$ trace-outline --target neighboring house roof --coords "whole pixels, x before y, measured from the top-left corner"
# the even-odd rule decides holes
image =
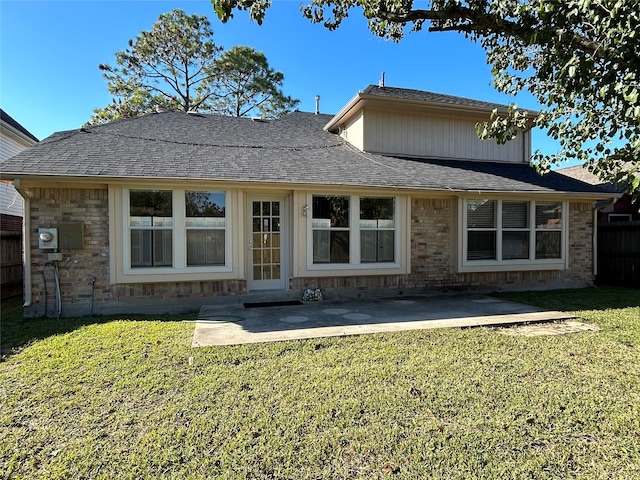
[[[624,189],[609,182],[604,182],[595,174],[588,170],[584,164],[571,167],[567,167],[556,170],[559,173],[592,185],[597,185],[609,192],[614,193],[620,193],[624,191]],[[631,167],[632,162],[628,161],[622,166],[623,170]]]
[[[4,110],[0,109],[0,162],[12,157],[21,151],[37,142],[39,140],[8,114]],[[0,213],[18,217],[22,215],[23,209],[23,200],[14,187],[3,182],[0,182]]]
[[[324,131],[322,127],[332,118],[328,115],[295,112],[276,120],[265,120],[172,112],[163,112],[78,130],[57,133],[18,155],[2,165],[3,176],[8,178],[45,177],[74,177],[80,179],[166,179],[211,180],[235,182],[393,188],[442,191],[544,193],[567,192],[602,197],[602,189],[552,172],[541,177],[527,164],[519,164],[393,157],[364,153],[353,147],[338,135]]]
[[[12,127],[23,135],[37,143],[38,139],[19,123],[15,120],[8,114],[4,110],[0,109],[0,120],[4,123]]]

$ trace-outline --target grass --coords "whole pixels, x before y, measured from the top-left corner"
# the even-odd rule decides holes
[[[181,322],[186,317],[141,317],[21,320],[18,305],[2,304],[2,359],[0,373],[0,478],[29,478],[294,479],[472,479],[624,479],[640,477],[640,291],[628,289],[602,288],[584,290],[500,295],[508,299],[573,311],[602,331],[547,337],[509,337],[492,328],[432,330],[227,347],[190,348],[193,324]]]

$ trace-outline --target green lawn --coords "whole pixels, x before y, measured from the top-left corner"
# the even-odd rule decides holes
[[[181,322],[194,316],[21,320],[17,301],[2,304],[0,383],[0,478],[235,479],[607,479],[640,478],[640,290],[601,287],[596,289],[501,295],[507,298],[570,311],[601,327],[602,331],[546,337],[507,336],[492,328],[432,330],[227,347],[190,348],[194,324]]]

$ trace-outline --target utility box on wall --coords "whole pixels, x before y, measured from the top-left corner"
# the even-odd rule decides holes
[[[79,249],[84,248],[84,224],[81,222],[69,222],[67,223],[59,223],[58,226],[59,248],[68,249]]]
[[[38,244],[40,249],[58,249],[58,230],[55,228],[38,228]]]

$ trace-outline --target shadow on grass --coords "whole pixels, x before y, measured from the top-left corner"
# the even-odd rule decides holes
[[[609,286],[602,286],[589,288],[545,291],[503,292],[491,293],[495,297],[511,301],[533,305],[543,308],[564,311],[601,310],[634,307],[640,306],[640,289]]]
[[[71,332],[83,326],[107,323],[118,320],[145,321],[176,321],[191,320],[196,318],[197,312],[178,315],[128,315],[124,314],[118,315],[84,317],[54,318],[41,317],[37,318],[23,318],[22,297],[15,297],[2,300],[0,311],[0,358],[5,358],[20,351],[25,346],[35,341],[52,336]]]

